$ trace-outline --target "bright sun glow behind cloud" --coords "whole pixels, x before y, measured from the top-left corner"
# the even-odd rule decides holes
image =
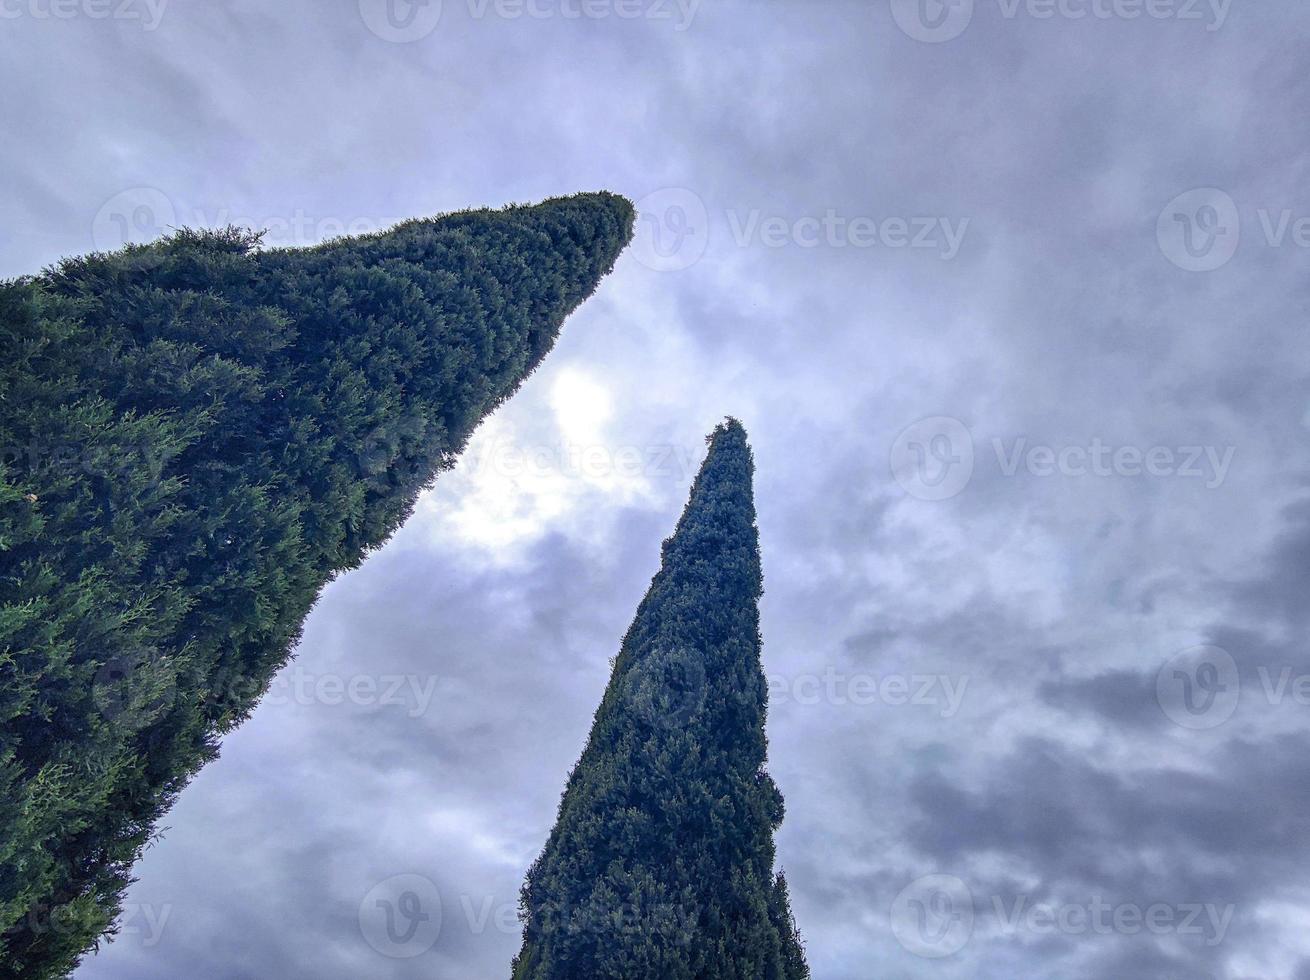
[[[603,443],[604,430],[613,413],[613,401],[609,389],[580,368],[571,366],[559,372],[551,389],[550,402],[562,442],[568,445],[595,446]]]
[[[444,535],[452,534],[469,544],[509,558],[553,528],[570,526],[560,518],[581,507],[596,493],[626,502],[652,496],[649,468],[652,447],[624,446],[609,431],[613,413],[612,390],[585,370],[571,366],[558,371],[546,399],[551,411],[546,419],[501,412],[488,419],[475,434],[455,469],[439,481],[436,491],[425,496],[420,507]]]

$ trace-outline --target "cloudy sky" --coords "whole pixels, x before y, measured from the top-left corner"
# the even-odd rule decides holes
[[[745,421],[757,458],[772,770],[789,803],[778,846],[816,980],[1270,980],[1310,978],[1310,602],[1310,347],[1304,340],[1310,244],[1308,10],[1297,0],[722,0],[78,0],[0,0],[0,275],[178,225],[253,224],[291,246],[445,210],[610,188],[639,203],[640,236],[520,394],[490,420],[389,546],[329,587],[309,621],[295,663],[177,804],[130,892],[122,937],[81,966],[76,980],[203,978],[504,978],[517,945],[516,889],[545,839],[622,635],[653,572],[714,424],[729,413]]]

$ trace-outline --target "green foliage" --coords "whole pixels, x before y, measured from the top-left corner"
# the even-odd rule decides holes
[[[259,250],[258,237],[238,230],[180,233],[153,245],[71,259],[39,276],[0,285],[0,614],[0,976],[61,977],[112,925],[134,861],[177,792],[217,750],[217,738],[247,716],[286,657],[319,590],[334,574],[355,566],[405,519],[421,489],[452,462],[481,418],[512,394],[552,346],[564,318],[592,292],[630,237],[633,213],[626,199],[601,193],[409,222],[388,232],[302,250]]]
[[[731,419],[712,433],[709,451],[673,537],[663,544],[663,561],[623,643],[584,752],[569,778],[553,833],[529,873],[520,898],[525,942],[514,964],[513,980],[799,980],[809,976],[781,875],[775,877],[773,833],[783,818],[783,799],[765,769],[767,688],[761,664],[758,606],[762,585],[752,488],[753,462],[742,426]]]

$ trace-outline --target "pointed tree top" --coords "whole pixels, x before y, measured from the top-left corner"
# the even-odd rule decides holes
[[[663,560],[614,661],[612,676],[580,760],[569,777],[555,826],[520,895],[525,939],[514,967],[513,980],[574,980],[579,977],[767,977],[773,980],[804,980],[808,975],[782,880],[775,877],[773,832],[783,819],[783,799],[766,770],[767,685],[761,662],[758,605],[761,573],[752,489],[753,459],[742,423],[728,417],[707,436],[708,450],[676,529],[664,543]]]
[[[249,714],[290,652],[322,586],[385,542],[435,475],[450,467],[480,421],[510,396],[551,348],[567,316],[593,291],[631,237],[634,207],[618,194],[589,193],[523,205],[422,218],[385,231],[297,248],[262,248],[260,229],[179,230],[161,241],[81,256],[0,288],[0,444],[25,449],[0,467],[0,549],[15,568],[32,567],[40,574],[8,577],[4,605],[21,613],[0,618],[0,658],[22,666],[0,671],[0,976],[63,977],[115,920],[134,862],[183,784],[213,756],[219,739]],[[67,928],[48,929],[53,909]]]
[[[706,442],[712,447],[722,438],[734,442],[746,443],[747,435],[741,421],[732,416],[726,416],[706,438]]]
[[[386,242],[428,232],[435,227],[446,228],[480,224],[489,221],[545,230],[557,237],[566,235],[579,245],[608,245],[600,259],[610,266],[631,236],[636,213],[632,202],[622,195],[606,191],[597,191],[550,198],[534,204],[511,204],[498,208],[469,209],[428,217],[407,220],[390,229],[367,235],[337,241],[357,242],[367,240]]]
[[[744,428],[738,419],[728,417],[706,437],[708,451],[693,484],[688,502],[672,537],[665,542],[664,555],[666,562],[673,553],[686,553],[688,548],[705,555],[718,554],[725,549],[748,549],[738,557],[751,559],[746,566],[753,568],[758,580],[758,545],[753,494],[754,461]]]

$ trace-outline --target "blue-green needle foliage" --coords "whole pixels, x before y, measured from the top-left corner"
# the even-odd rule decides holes
[[[622,197],[601,192],[551,200],[536,206],[462,212],[302,250],[260,250],[258,236],[244,231],[179,232],[155,244],[68,260],[38,276],[0,283],[0,764],[0,977],[62,977],[112,925],[133,865],[158,819],[191,776],[216,754],[217,738],[247,716],[288,654],[321,587],[381,545],[409,514],[419,491],[454,460],[480,419],[511,395],[553,345],[564,318],[592,293],[631,237],[633,207]]]
[[[664,543],[662,564],[622,644],[584,752],[568,780],[555,828],[521,891],[524,943],[513,967],[514,980],[803,980],[808,974],[783,878],[774,874],[774,832],[783,817],[783,799],[765,769],[767,689],[761,663],[758,605],[762,584],[752,485],[753,459],[742,426],[731,419],[713,432],[705,461],[674,535]]]

